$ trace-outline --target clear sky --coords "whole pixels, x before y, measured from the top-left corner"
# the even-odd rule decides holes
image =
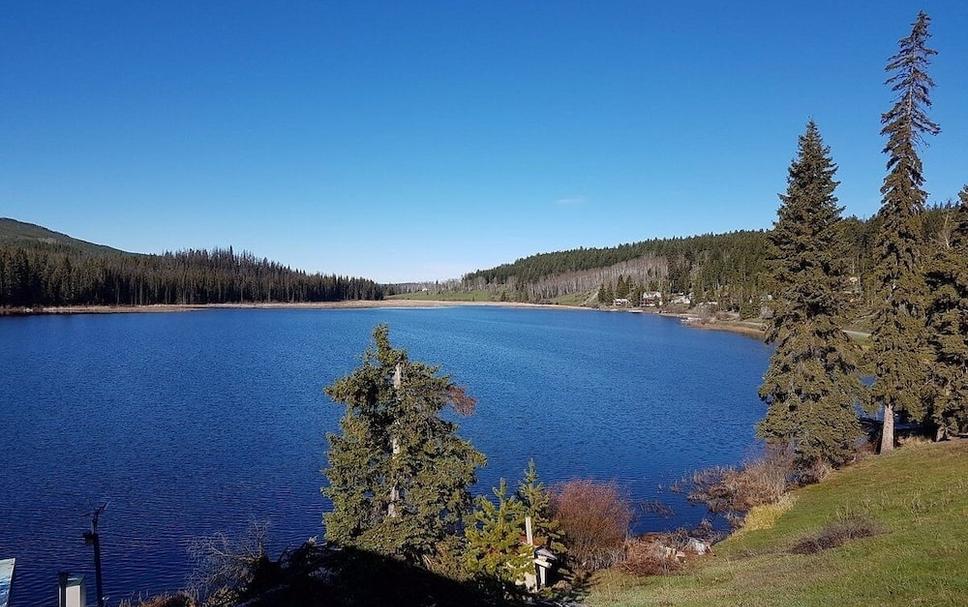
[[[840,197],[850,213],[867,216],[876,211],[884,165],[878,117],[891,104],[881,68],[921,7],[932,16],[935,88],[932,115],[944,129],[924,153],[928,191],[935,202],[952,198],[968,177],[968,1],[733,2],[391,1],[59,2],[6,2],[0,18],[0,213],[124,249],[147,252],[231,244],[303,269],[366,275],[381,281],[441,279],[536,252],[771,225],[797,135],[809,117],[816,119],[840,167]]]

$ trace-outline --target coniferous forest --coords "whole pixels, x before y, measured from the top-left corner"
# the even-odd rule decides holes
[[[598,289],[602,284],[614,288],[620,278],[634,283],[640,290],[651,291],[694,293],[694,301],[716,300],[722,308],[738,310],[769,292],[768,265],[770,230],[745,230],[727,233],[652,239],[605,248],[582,248],[534,255],[489,269],[475,271],[464,276],[458,289],[501,291],[516,300],[538,302],[569,294]],[[870,306],[876,294],[875,276],[872,271],[877,259],[876,241],[882,220],[879,216],[863,219],[851,216],[838,223],[836,240],[846,263],[846,272],[857,280],[858,303]],[[947,238],[956,204],[947,202],[925,208],[919,229],[922,242],[935,242]]]
[[[308,273],[244,252],[238,253],[231,249],[194,249],[158,255],[128,253],[75,240],[29,239],[0,239],[0,307],[103,305],[119,306],[134,305],[181,304],[185,305],[280,302],[288,303],[333,301],[355,299],[383,299],[383,288],[374,281],[362,278]]]

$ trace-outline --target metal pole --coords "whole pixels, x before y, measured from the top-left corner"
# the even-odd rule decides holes
[[[85,543],[93,546],[94,553],[95,569],[96,593],[97,607],[105,607],[102,580],[102,572],[100,546],[98,528],[99,517],[107,507],[107,503],[103,504],[92,513],[91,524],[91,530],[84,534]]]

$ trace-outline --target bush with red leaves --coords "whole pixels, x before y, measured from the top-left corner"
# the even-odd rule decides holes
[[[554,489],[552,503],[554,514],[564,535],[569,554],[580,569],[593,570],[608,567],[621,560],[625,543],[633,516],[633,510],[629,501],[620,491],[615,483],[601,483],[585,479],[568,481]]]

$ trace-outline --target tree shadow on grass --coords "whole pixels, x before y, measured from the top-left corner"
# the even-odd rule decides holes
[[[300,548],[276,561],[267,561],[256,570],[253,580],[239,597],[237,604],[247,607],[311,607],[320,606],[347,607],[381,605],[408,607],[466,607],[534,605],[571,603],[587,595],[588,581],[585,577],[565,596],[559,596],[553,601],[512,589],[496,581],[481,579],[469,581],[455,580],[393,558],[351,548],[315,547],[311,549]]]

